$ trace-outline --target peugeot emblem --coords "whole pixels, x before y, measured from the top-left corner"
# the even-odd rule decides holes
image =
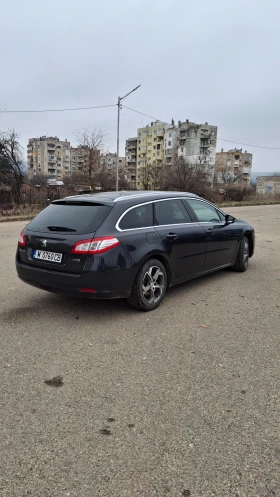
[[[46,247],[47,243],[47,240],[43,240],[42,242],[42,246],[45,247]]]

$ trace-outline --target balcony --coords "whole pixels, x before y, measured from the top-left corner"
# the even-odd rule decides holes
[[[54,158],[50,159],[52,158],[48,158],[48,163],[55,164],[56,164],[56,159]]]

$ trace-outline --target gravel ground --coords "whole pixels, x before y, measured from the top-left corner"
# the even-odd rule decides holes
[[[256,229],[256,252],[245,274],[223,271],[171,289],[161,307],[152,313],[140,313],[129,309],[123,301],[85,301],[56,296],[29,287],[17,279],[14,264],[14,258],[17,236],[25,223],[1,223],[0,228],[1,283],[0,292],[0,333],[1,343],[0,374],[0,497],[109,497],[280,497],[279,391],[280,275],[280,205],[231,208],[231,213],[250,222]]]

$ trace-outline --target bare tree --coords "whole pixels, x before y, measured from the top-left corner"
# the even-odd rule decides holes
[[[188,191],[202,196],[211,200],[213,196],[212,190],[213,176],[213,166],[203,159],[199,157],[195,158],[185,158],[178,155],[175,150],[172,158],[172,162],[169,164],[164,164],[162,167],[160,182],[160,187],[165,190]]]
[[[214,184],[218,186],[219,184],[224,185],[229,185],[238,184],[240,178],[242,178],[242,172],[241,172],[237,174],[232,174],[232,173],[227,167],[224,162],[223,158],[216,157],[216,161],[214,171],[215,169],[214,176]]]
[[[87,176],[87,180],[91,187],[94,187],[96,182],[96,175],[100,173],[100,153],[104,152],[106,140],[107,135],[103,129],[96,127],[92,129],[82,129],[77,132],[75,136],[78,143],[78,146],[84,148],[84,175]]]
[[[145,190],[154,190],[159,188],[160,184],[161,172],[162,168],[162,164],[153,163],[151,162],[145,161],[145,163],[140,169],[139,174],[139,178]]]
[[[37,174],[28,179],[28,184],[31,186],[35,186],[46,187],[48,183],[48,176],[43,174]]]
[[[8,184],[11,188],[13,200],[18,204],[20,203],[22,191],[21,192],[24,176],[22,154],[22,148],[18,142],[19,136],[13,129],[6,132],[0,132],[0,182]]]

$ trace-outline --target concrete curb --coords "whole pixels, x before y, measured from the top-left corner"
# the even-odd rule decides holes
[[[39,212],[32,215],[26,216],[16,216],[4,217],[0,217],[0,223],[16,221],[28,221],[33,219]]]

